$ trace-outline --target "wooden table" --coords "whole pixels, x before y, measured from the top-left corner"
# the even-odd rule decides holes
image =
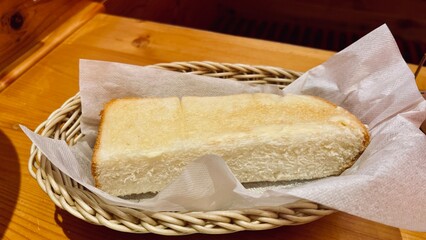
[[[59,107],[64,101],[78,92],[78,63],[80,58],[104,60],[143,65],[165,62],[200,60],[235,63],[255,64],[277,66],[300,71],[305,71],[323,62],[331,56],[332,52],[252,39],[231,36],[138,20],[116,17],[104,14],[98,14],[30,68],[14,82],[0,93],[0,195],[0,235],[7,239],[141,239],[167,239],[162,236],[129,234],[114,231],[104,227],[92,225],[76,218],[55,206],[28,173],[27,162],[29,155],[30,142],[17,125],[22,124],[33,129],[48,117],[51,112]],[[257,232],[242,232],[223,236],[195,235],[185,237],[185,239],[284,239],[426,239],[426,233],[416,233],[387,226],[343,213],[336,213],[309,224]],[[426,73],[422,72],[418,80],[426,83]]]

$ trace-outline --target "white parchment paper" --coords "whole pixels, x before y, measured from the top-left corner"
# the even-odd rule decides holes
[[[178,211],[195,210],[234,209],[261,206],[276,206],[294,201],[299,198],[308,199],[348,213],[396,227],[426,232],[426,137],[419,129],[420,124],[426,117],[426,102],[417,89],[413,75],[405,63],[387,26],[383,25],[320,65],[307,72],[282,92],[271,86],[250,86],[246,84],[232,81],[172,72],[152,68],[100,61],[80,60],[80,88],[83,115],[81,124],[82,130],[87,136],[85,140],[73,147],[68,147],[65,142],[42,137],[23,127],[24,131],[55,166],[109,203],[156,211],[161,210],[174,210]],[[294,187],[277,187],[261,192],[245,189],[235,178],[225,163],[220,157],[212,155],[201,156],[186,168],[180,177],[153,198],[136,201],[131,201],[111,196],[94,187],[90,171],[91,145],[96,136],[99,113],[107,101],[114,98],[139,96],[144,97],[151,96],[160,97],[193,95],[204,96],[238,94],[245,92],[259,92],[307,94],[323,97],[349,110],[370,127],[371,143],[354,165],[340,176],[326,178],[301,184]]]

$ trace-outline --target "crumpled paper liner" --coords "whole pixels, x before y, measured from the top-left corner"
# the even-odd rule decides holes
[[[420,124],[426,117],[426,103],[416,87],[413,75],[402,58],[395,42],[387,26],[383,25],[320,65],[307,72],[282,92],[271,86],[250,86],[243,83],[123,64],[97,61],[82,60],[80,64],[80,87],[83,115],[81,124],[82,132],[87,135],[86,142],[79,143],[74,147],[68,147],[65,142],[41,137],[23,127],[24,131],[55,166],[109,203],[154,211],[174,211],[232,209],[282,205],[302,198],[326,205],[332,208],[368,219],[397,227],[426,232],[426,137],[419,129]],[[292,187],[278,187],[260,192],[245,189],[235,178],[221,158],[213,155],[202,156],[187,167],[179,178],[153,198],[136,201],[130,201],[111,196],[94,187],[90,170],[91,146],[96,135],[99,113],[104,103],[113,98],[137,96],[143,97],[152,96],[160,97],[193,95],[204,96],[236,94],[244,92],[270,92],[278,94],[294,93],[315,95],[326,99],[351,111],[365,124],[369,125],[371,136],[371,143],[355,164],[340,176],[331,177],[309,182]]]

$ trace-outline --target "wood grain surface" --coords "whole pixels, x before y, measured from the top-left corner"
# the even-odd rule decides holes
[[[36,1],[22,0],[14,1],[0,1],[0,15],[2,24],[0,26],[0,60],[0,77],[8,70],[14,67],[20,59],[24,59],[33,53],[37,49],[44,45],[42,39],[51,32],[56,29],[64,22],[91,3],[89,0],[40,0]]]
[[[117,232],[101,226],[92,225],[72,216],[65,211],[57,208],[28,173],[27,162],[29,155],[30,142],[19,128],[19,123],[33,129],[44,120],[67,99],[78,92],[78,63],[80,58],[95,59],[145,65],[163,62],[201,60],[236,63],[256,64],[282,67],[300,71],[305,71],[327,60],[334,53],[314,49],[225,35],[154,23],[99,14],[28,70],[18,79],[0,93],[0,185],[0,238],[9,239],[166,239],[166,237],[149,234],[141,235]],[[176,239],[364,239],[426,239],[426,233],[419,233],[403,230],[366,220],[344,213],[336,213],[309,224],[257,232],[243,232],[221,236],[203,235],[193,235]],[[426,73],[422,72],[418,80],[424,82]]]
[[[99,3],[85,1],[81,1],[68,11],[66,15],[68,18],[60,25],[59,25],[48,33],[43,32],[38,36],[33,36],[29,37],[31,41],[28,43],[24,43],[25,47],[20,47],[18,43],[14,44],[11,44],[7,42],[3,42],[3,44],[12,46],[5,49],[5,51],[13,50],[16,48],[26,49],[26,47],[31,47],[31,49],[27,49],[24,53],[17,51],[13,52],[13,56],[7,58],[3,64],[9,64],[3,68],[0,67],[0,92],[18,78],[22,74],[57,46],[76,30],[80,28],[83,24],[92,18],[96,14],[103,10],[103,5]],[[71,11],[73,15],[69,15]],[[4,54],[7,55],[8,51]]]

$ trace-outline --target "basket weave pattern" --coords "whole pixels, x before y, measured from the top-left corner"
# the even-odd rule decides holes
[[[48,195],[55,205],[67,211],[74,216],[91,223],[104,226],[118,231],[138,233],[154,233],[164,235],[183,235],[196,233],[215,234],[223,234],[246,230],[264,230],[289,225],[296,225],[311,222],[334,212],[334,210],[309,201],[300,201],[276,207],[265,207],[253,209],[215,211],[193,212],[151,212],[128,208],[108,205],[92,193],[65,175],[48,161],[34,145],[32,145],[28,164],[29,172],[37,181],[40,186]],[[253,84],[274,84],[283,88],[297,78],[300,73],[275,67],[263,66],[252,66],[240,64],[233,64],[209,62],[176,62],[152,65],[152,67],[219,78],[228,78],[234,80],[243,81]],[[80,96],[78,94],[68,100],[58,109],[51,114],[48,119],[39,125],[35,130],[38,134],[52,138],[65,140],[69,145],[73,145],[83,136],[80,130],[81,108]]]

